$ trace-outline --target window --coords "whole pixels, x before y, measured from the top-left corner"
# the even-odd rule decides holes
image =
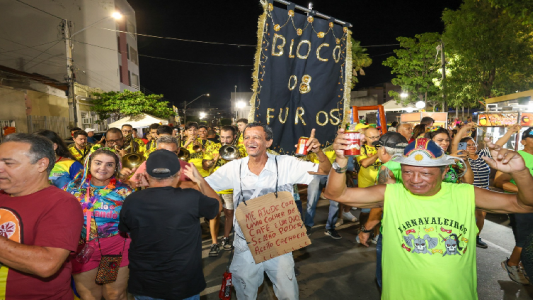
[[[139,65],[138,60],[138,53],[134,48],[130,46],[130,55],[131,61],[137,65]]]
[[[138,89],[139,89],[139,79],[138,75],[137,75],[133,73],[131,77],[132,81],[131,82],[131,87]]]
[[[119,50],[120,53],[120,36],[117,36],[117,44],[118,46],[117,47]]]
[[[122,66],[119,66],[119,72],[120,82],[122,83],[125,81],[123,81]]]
[[[129,20],[127,20],[127,25],[126,23],[127,29],[126,31],[131,34],[132,37],[136,39],[136,29],[134,24]]]
[[[127,51],[127,58],[130,59],[130,54],[129,45],[128,44],[126,45]]]
[[[131,73],[132,72],[128,71],[128,83],[131,87]]]

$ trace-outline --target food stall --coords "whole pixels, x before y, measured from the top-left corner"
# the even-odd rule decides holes
[[[477,140],[478,144],[483,144],[483,140],[485,136],[490,137],[493,141],[497,141],[507,131],[506,127],[511,125],[520,124],[522,128],[519,134],[513,135],[505,146],[507,148],[517,150],[522,150],[524,146],[520,143],[522,132],[533,126],[533,102],[531,101],[533,94],[533,89],[527,91],[486,99],[486,112],[478,112],[478,119]]]
[[[402,113],[400,119],[400,123],[411,123],[415,125],[419,124],[423,117],[432,117],[435,121],[433,126],[438,126],[442,127],[447,128],[448,122],[448,112],[412,112],[410,113]]]

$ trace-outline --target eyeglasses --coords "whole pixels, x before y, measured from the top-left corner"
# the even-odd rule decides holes
[[[372,136],[370,137],[366,137],[373,140],[377,140],[381,137],[379,136]]]
[[[115,144],[121,141],[123,139],[118,139],[116,140],[107,140],[107,143],[114,144]]]

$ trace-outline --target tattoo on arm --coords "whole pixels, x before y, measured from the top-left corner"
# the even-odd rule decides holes
[[[380,169],[378,177],[378,184],[387,184],[388,180],[391,179],[389,172],[389,169],[386,167]]]

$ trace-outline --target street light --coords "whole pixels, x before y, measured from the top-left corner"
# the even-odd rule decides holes
[[[206,117],[206,113],[204,112],[200,112],[199,117],[200,115],[200,119],[202,119]]]
[[[184,114],[183,121],[184,119],[184,124],[186,124],[186,110],[187,106],[191,104],[195,101],[204,96],[210,97],[209,96],[211,95],[208,93],[204,94],[203,94],[197,97],[191,101],[188,102],[188,104],[185,100],[184,105],[184,111],[183,109]]]
[[[404,99],[408,97],[408,93],[404,92],[403,91],[400,95],[401,98]]]
[[[236,107],[240,109],[244,108],[246,105],[247,104],[243,101],[239,101],[238,103],[237,101]]]
[[[415,105],[417,109],[421,109],[425,108],[426,105],[424,101],[417,101]]]

